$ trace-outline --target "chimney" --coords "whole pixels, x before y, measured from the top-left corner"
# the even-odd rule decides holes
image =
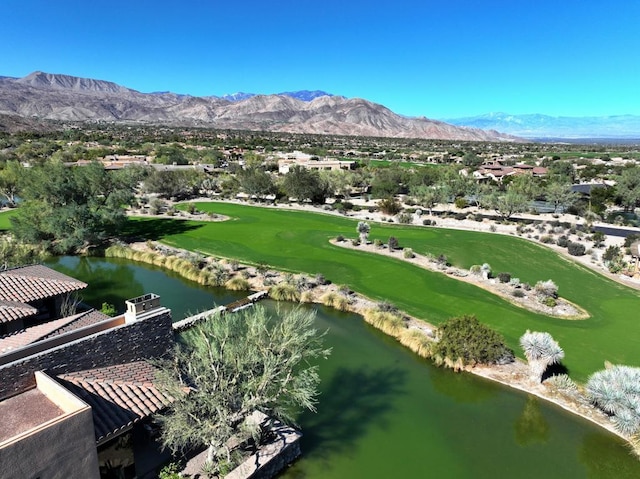
[[[125,301],[126,308],[125,317],[125,325],[142,319],[147,316],[149,312],[160,308],[160,296],[154,293],[147,293],[147,294],[134,298]]]

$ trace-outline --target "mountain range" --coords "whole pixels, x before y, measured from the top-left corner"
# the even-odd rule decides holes
[[[144,93],[107,81],[41,72],[35,72],[22,78],[0,77],[0,114],[5,118],[0,125],[9,123],[6,118],[19,118],[23,120],[53,120],[83,122],[112,122],[158,124],[181,126],[195,126],[225,129],[269,131],[316,134],[484,141],[520,141],[516,137],[482,129],[456,126],[436,120],[398,115],[382,105],[357,98],[347,98],[316,91],[291,92],[274,95],[265,95],[241,93],[224,97],[199,97],[168,92]]]
[[[523,138],[535,139],[640,139],[640,116],[632,115],[598,116],[581,117],[553,116],[538,114],[514,115],[506,113],[491,113],[472,117],[446,119],[442,120],[454,125],[485,129],[493,129]]]

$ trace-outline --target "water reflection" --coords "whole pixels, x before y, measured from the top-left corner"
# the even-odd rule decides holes
[[[520,446],[525,446],[537,443],[546,443],[549,438],[550,428],[541,411],[538,397],[533,396],[528,396],[522,413],[516,421],[514,426],[515,432],[515,440]]]

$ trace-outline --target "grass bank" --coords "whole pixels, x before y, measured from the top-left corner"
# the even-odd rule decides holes
[[[223,203],[197,203],[198,210],[228,215],[232,220],[224,222],[200,222],[143,218],[132,222],[127,234],[162,241],[169,245],[213,255],[236,258],[243,262],[257,264],[263,262],[277,269],[315,274],[320,272],[333,282],[347,285],[372,299],[389,301],[410,314],[437,324],[452,316],[472,314],[502,333],[512,348],[519,352],[518,339],[528,329],[550,332],[566,351],[565,364],[575,379],[583,382],[590,373],[602,368],[605,360],[615,363],[640,365],[636,344],[640,339],[640,329],[636,319],[640,306],[640,296],[636,291],[611,281],[586,268],[564,259],[554,252],[519,238],[466,231],[374,224],[370,236],[385,241],[391,236],[398,237],[401,247],[409,247],[419,254],[445,254],[454,266],[467,268],[473,264],[488,262],[496,272],[507,271],[527,282],[551,279],[559,286],[561,295],[589,311],[591,319],[573,322],[559,320],[522,310],[484,290],[401,261],[358,251],[344,250],[329,244],[329,239],[341,234],[347,237],[355,237],[356,220],[307,212],[270,209]]]

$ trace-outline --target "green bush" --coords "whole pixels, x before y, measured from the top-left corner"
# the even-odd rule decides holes
[[[410,248],[404,248],[403,253],[403,257],[407,259],[410,259],[415,257],[415,255],[412,249]]]
[[[509,283],[511,279],[511,274],[507,272],[500,272],[502,273],[498,273],[497,277],[500,283]]]
[[[504,339],[498,332],[479,322],[475,316],[471,315],[451,318],[444,322],[439,328],[437,333],[438,341],[434,346],[434,353],[444,358],[448,358],[452,361],[462,361],[464,365],[485,364],[505,364],[514,360],[514,352],[506,346]]]
[[[586,247],[583,244],[575,242],[570,242],[567,247],[567,249],[570,255],[575,256],[580,256],[584,255],[586,251]]]
[[[454,202],[455,207],[459,209],[463,209],[467,207],[468,205],[468,203],[466,199],[462,197],[457,197]]]

